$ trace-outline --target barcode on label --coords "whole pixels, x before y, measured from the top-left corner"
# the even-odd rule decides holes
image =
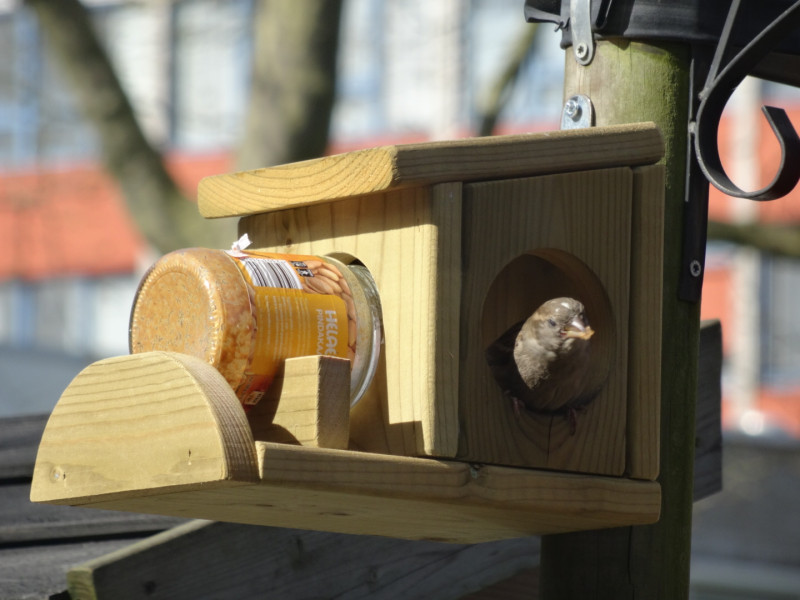
[[[254,285],[264,287],[291,289],[303,289],[299,277],[292,266],[285,261],[281,260],[264,258],[244,258],[242,261]]]

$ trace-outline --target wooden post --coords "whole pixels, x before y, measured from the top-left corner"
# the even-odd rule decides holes
[[[594,106],[597,126],[653,120],[660,128],[666,144],[665,164],[666,172],[663,308],[661,454],[659,480],[662,486],[662,515],[658,524],[546,536],[542,538],[541,589],[543,599],[686,599],[688,594],[691,525],[695,405],[698,352],[699,305],[679,301],[677,290],[680,268],[689,92],[689,47],[680,45],[652,44],[614,40],[598,42],[594,60],[586,67],[578,65],[572,52],[566,52],[565,98],[575,94],[588,95]]]

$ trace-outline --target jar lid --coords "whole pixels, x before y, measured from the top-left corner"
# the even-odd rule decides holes
[[[254,318],[246,284],[240,271],[233,261],[224,251],[200,248],[176,250],[166,255],[156,262],[145,275],[136,294],[130,319],[129,340],[131,354],[157,350],[178,352],[198,357],[218,369],[235,390],[239,383],[251,354]]]

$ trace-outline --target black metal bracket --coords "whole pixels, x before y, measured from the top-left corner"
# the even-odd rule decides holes
[[[683,300],[695,302],[700,300],[704,271],[707,222],[708,192],[707,181],[727,195],[761,201],[779,198],[791,192],[800,179],[800,138],[783,109],[766,106],[762,109],[781,147],[781,158],[776,175],[766,187],[753,191],[742,190],[728,177],[721,162],[717,140],[720,121],[724,108],[735,89],[777,45],[780,41],[800,27],[800,0],[784,11],[723,65],[727,57],[731,55],[731,34],[739,14],[740,0],[733,0],[717,45],[710,61],[708,48],[695,46],[693,50],[687,173],[684,218],[684,233],[682,267],[679,284],[679,297]],[[705,81],[701,90],[696,92],[705,71]]]
[[[730,53],[729,49],[732,30],[739,10],[740,0],[733,0],[703,88],[699,95],[700,103],[695,121],[690,123],[690,134],[694,136],[696,154],[701,168],[710,183],[724,193],[732,196],[757,200],[772,200],[788,194],[800,180],[800,139],[784,110],[767,106],[763,107],[764,113],[781,146],[781,161],[776,175],[772,182],[762,189],[754,191],[744,191],[734,184],[727,175],[721,163],[717,145],[717,137],[720,119],[726,104],[736,87],[775,46],[779,41],[800,26],[800,0],[788,8],[721,68],[724,57]]]
[[[700,301],[704,277],[707,235],[709,190],[709,184],[700,167],[695,151],[694,136],[690,134],[687,138],[682,247],[681,267],[678,286],[678,295],[681,300],[695,302]],[[707,46],[693,46],[689,78],[689,122],[694,124],[700,103],[699,91],[703,86],[710,68],[712,50]]]
[[[781,159],[774,180],[764,188],[753,191],[742,190],[731,181],[722,165],[717,144],[720,119],[726,104],[735,89],[746,76],[752,75],[800,87],[800,0],[670,0],[583,0],[589,3],[590,24],[594,38],[619,38],[686,43],[692,47],[692,53],[682,261],[679,285],[679,298],[692,302],[699,301],[704,277],[708,211],[709,182],[727,195],[756,200],[772,200],[788,194],[800,180],[800,139],[783,109],[764,107],[764,113],[781,147]],[[577,43],[572,28],[571,2],[564,0],[525,0],[525,15],[528,20],[551,22],[562,32],[562,48]],[[724,22],[718,17],[727,11]]]

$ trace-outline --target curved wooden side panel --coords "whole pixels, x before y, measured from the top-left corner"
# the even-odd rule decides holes
[[[101,495],[106,499],[118,494],[128,496],[200,488],[259,481],[258,462],[251,430],[241,405],[231,389],[219,373],[200,359],[175,353],[151,352],[102,360],[89,366],[75,377],[62,395],[51,415],[40,443],[32,481],[31,500],[37,502],[79,504]]]

